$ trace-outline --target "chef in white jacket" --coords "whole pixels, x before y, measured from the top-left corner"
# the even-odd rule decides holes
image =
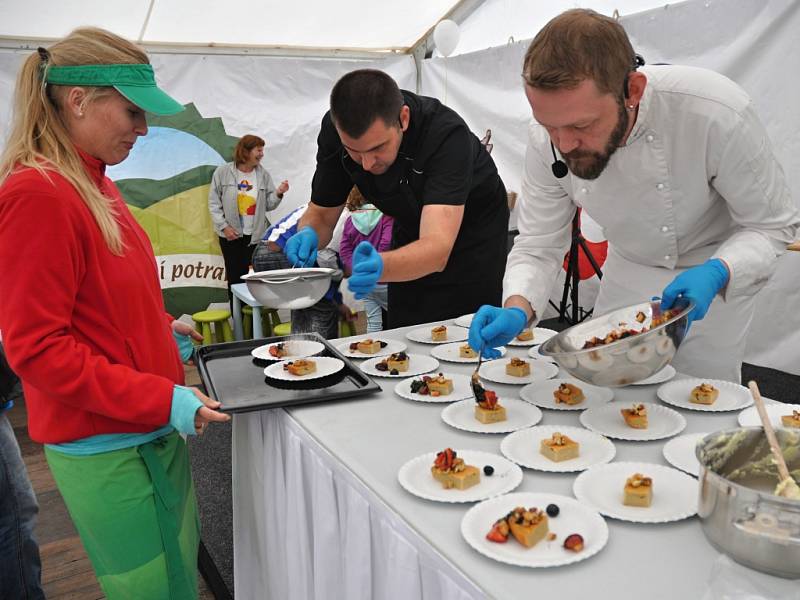
[[[546,305],[571,239],[571,221],[580,206],[603,228],[610,246],[594,314],[661,295],[667,308],[681,295],[696,303],[689,319],[694,322],[673,363],[679,371],[701,377],[739,381],[746,335],[754,311],[754,297],[775,270],[776,261],[797,234],[800,218],[764,129],[747,94],[728,78],[708,70],[678,66],[656,66],[638,69],[644,62],[635,54],[623,28],[616,21],[590,10],[574,9],[557,16],[540,31],[527,51],[523,68],[524,88],[535,118],[529,128],[518,220],[519,235],[509,256],[504,280],[503,307],[482,306],[473,319],[469,341],[474,348],[501,346],[526,327],[535,323]]]

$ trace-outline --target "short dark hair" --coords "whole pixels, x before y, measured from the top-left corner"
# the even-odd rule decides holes
[[[335,126],[352,138],[360,138],[379,117],[387,126],[399,125],[399,115],[404,102],[403,96],[395,80],[383,71],[372,69],[360,69],[346,74],[334,85],[330,98],[330,114]]]
[[[237,144],[234,151],[234,159],[235,165],[239,165],[245,163],[249,157],[249,153],[253,148],[265,146],[265,142],[261,137],[251,134],[247,134],[240,139]]]
[[[555,17],[542,28],[529,46],[524,59],[523,77],[528,86],[547,90],[575,88],[585,79],[592,79],[600,92],[620,96],[627,73],[636,68],[635,54],[624,28],[614,19],[588,9],[571,9]]]

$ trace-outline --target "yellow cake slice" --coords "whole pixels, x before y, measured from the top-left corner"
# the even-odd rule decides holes
[[[307,359],[299,359],[286,363],[283,368],[290,373],[297,376],[307,375],[316,371],[316,364],[313,360]]]
[[[653,484],[652,479],[641,474],[637,473],[627,479],[624,488],[624,493],[623,504],[630,506],[643,507],[648,507],[652,504]]]
[[[379,341],[368,338],[357,343],[357,350],[362,353],[368,354],[372,354],[376,353],[381,350],[381,345]]]
[[[531,372],[530,363],[519,358],[514,357],[506,365],[505,370],[507,375],[518,377],[522,377],[530,375]]]
[[[542,511],[534,507],[527,509],[523,507],[518,507],[506,518],[512,535],[519,543],[528,548],[532,547],[545,538],[549,530],[547,515]]]
[[[447,341],[447,327],[443,325],[439,326],[435,327],[431,330],[431,339],[434,341]]]
[[[468,344],[464,344],[459,347],[459,356],[462,358],[476,358],[478,355],[476,351],[471,348]]]
[[[395,370],[399,372],[403,372],[408,370],[409,366],[409,359],[408,355],[404,352],[399,352],[390,355],[386,360],[389,370]]]
[[[800,428],[800,411],[794,410],[791,415],[785,415],[781,416],[781,422],[784,427],[796,428]]]
[[[581,388],[572,384],[564,382],[560,384],[558,388],[553,393],[556,404],[563,403],[570,405],[577,405],[585,400],[585,396]]]
[[[474,466],[465,464],[463,460],[457,456],[456,451],[449,448],[438,453],[433,465],[431,467],[431,473],[435,480],[439,481],[445,489],[453,489],[463,490],[473,486],[480,482],[480,471]]]
[[[621,409],[620,411],[627,425],[632,428],[641,429],[646,429],[648,426],[647,410],[644,404],[633,404],[630,409]]]
[[[516,336],[516,340],[524,342],[525,341],[532,341],[534,338],[534,334],[531,328],[525,328]]]
[[[689,401],[693,403],[708,405],[713,404],[719,395],[719,390],[712,385],[707,383],[702,383],[691,390]]]
[[[555,431],[551,437],[542,439],[540,443],[540,453],[549,459],[555,462],[559,462],[575,458],[579,456],[579,444],[567,436]]]
[[[427,382],[427,386],[430,393],[441,396],[451,394],[454,388],[452,379],[446,378],[441,372],[435,377],[431,377]]]

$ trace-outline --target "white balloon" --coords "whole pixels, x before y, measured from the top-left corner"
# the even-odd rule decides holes
[[[460,29],[458,24],[451,20],[442,20],[436,26],[433,33],[434,41],[438,50],[443,56],[447,57],[454,51],[458,44],[460,37]]]

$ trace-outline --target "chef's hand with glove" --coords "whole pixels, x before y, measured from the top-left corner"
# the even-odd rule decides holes
[[[721,260],[715,258],[707,261],[703,264],[689,269],[678,275],[662,292],[661,309],[667,310],[674,306],[677,300],[681,298],[692,301],[695,305],[688,316],[687,329],[693,321],[703,319],[715,297],[728,283],[730,275],[727,265]]]
[[[528,315],[520,308],[515,307],[507,308],[501,308],[488,305],[483,305],[474,315],[470,326],[468,342],[471,347],[479,353],[483,347],[483,358],[495,359],[500,357],[500,351],[495,348],[505,345],[509,342],[524,329],[528,321]]]
[[[291,237],[287,241],[284,250],[286,256],[293,267],[311,267],[315,265],[317,258],[317,253],[319,242],[317,234],[311,226],[305,226]]]
[[[362,299],[375,288],[383,272],[383,260],[377,250],[367,241],[361,241],[353,253],[352,262],[352,274],[348,281],[349,288],[354,294],[356,299]]]

